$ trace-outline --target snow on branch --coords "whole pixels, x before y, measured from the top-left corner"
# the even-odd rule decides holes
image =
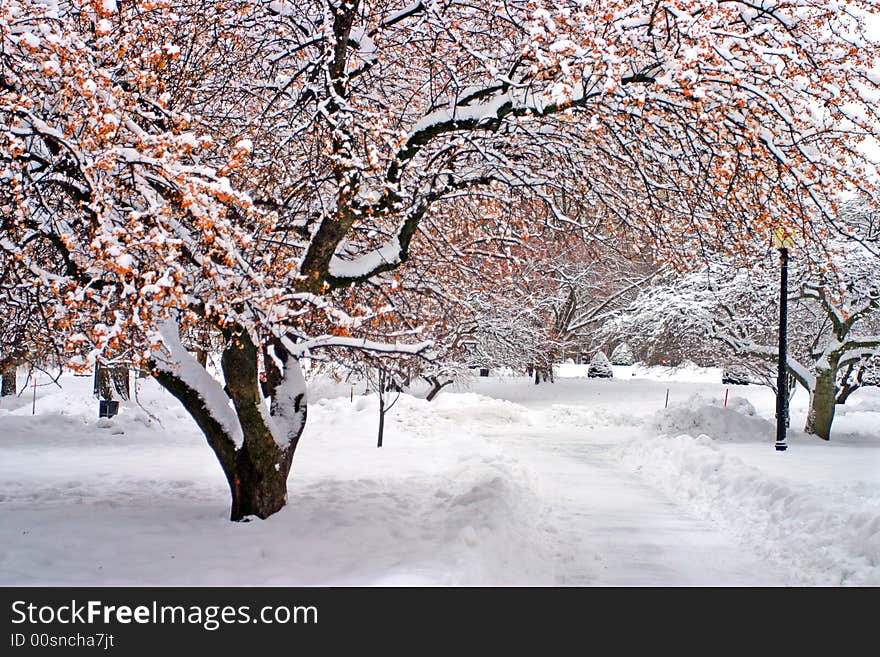
[[[271,429],[277,445],[284,451],[301,435],[306,418],[307,386],[298,359],[290,357],[281,350],[275,349],[281,352],[276,355],[272,353],[273,359],[282,371],[281,379],[271,392],[272,398],[271,412],[267,414],[263,412],[264,420]],[[264,411],[263,405],[259,408]]]
[[[162,344],[162,350],[154,355],[155,367],[179,379],[199,396],[207,411],[231,439],[238,449],[243,443],[243,433],[237,415],[229,403],[229,398],[218,381],[183,347],[180,338],[178,321],[169,318],[159,326],[159,334]]]
[[[370,275],[370,273],[378,270],[384,265],[395,265],[401,262],[401,243],[396,235],[378,249],[364,254],[356,258],[349,260],[344,259],[337,255],[332,256],[329,267],[329,274],[335,278],[348,279],[354,279]]]
[[[295,343],[287,337],[282,338],[282,342],[285,348],[295,357],[307,356],[310,351],[318,349],[331,348],[343,348],[371,352],[376,354],[395,355],[418,355],[426,357],[430,357],[429,349],[433,346],[433,341],[425,341],[413,344],[387,343],[360,338],[329,335],[325,335]]]

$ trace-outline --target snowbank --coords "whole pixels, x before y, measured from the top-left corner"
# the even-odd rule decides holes
[[[297,453],[289,487],[289,506],[267,521],[239,524],[228,522],[228,492],[219,465],[196,427],[177,402],[150,381],[142,382],[140,397],[145,409],[163,419],[161,426],[134,404],[124,403],[119,417],[99,422],[87,380],[67,380],[65,391],[45,392],[38,400],[36,418],[27,406],[3,414],[0,423],[0,584],[13,585],[511,585],[546,583],[553,579],[545,532],[538,521],[545,512],[527,471],[518,460],[478,435],[485,427],[509,427],[527,420],[525,411],[517,405],[470,394],[429,403],[405,394],[389,415],[384,448],[375,448],[376,395],[319,399],[310,406],[310,419]]]
[[[874,486],[839,479],[833,486],[818,486],[768,473],[726,453],[724,447],[705,435],[694,436],[682,434],[637,439],[619,448],[619,456],[624,464],[675,499],[691,506],[700,514],[710,517],[781,568],[796,573],[798,583],[816,585],[880,585],[880,490]],[[777,454],[768,446],[767,458],[785,459],[784,453]]]
[[[691,362],[687,361],[676,367],[662,366],[648,366],[637,364],[629,368],[630,375],[639,378],[644,378],[657,381],[672,382],[720,383],[722,376],[722,368],[708,368],[700,367]]]
[[[648,424],[653,432],[674,435],[685,433],[692,435],[706,434],[717,440],[747,442],[752,441],[768,443],[775,435],[775,425],[766,419],[756,416],[755,408],[747,399],[733,396],[728,398],[727,407],[723,406],[723,401],[696,394],[683,403],[675,403],[655,414]]]

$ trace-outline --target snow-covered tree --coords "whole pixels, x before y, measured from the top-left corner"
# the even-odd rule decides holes
[[[547,313],[548,309],[525,294],[519,284],[472,292],[464,299],[472,318],[468,323],[469,328],[468,335],[474,346],[469,362],[476,367],[509,367],[515,370],[533,373],[538,384],[542,377],[549,378],[558,352]]]
[[[73,367],[120,363],[146,365],[197,421],[224,469],[232,494],[232,519],[270,516],[287,502],[286,478],[306,419],[306,390],[298,359],[326,348],[352,348],[378,353],[425,352],[429,335],[422,325],[383,332],[396,273],[419,247],[452,257],[441,209],[461,195],[531,197],[550,207],[553,228],[575,227],[604,236],[629,229],[663,250],[695,253],[708,242],[735,250],[778,218],[820,238],[840,188],[866,185],[872,170],[858,143],[875,130],[878,44],[866,36],[864,19],[874,2],[705,3],[688,0],[601,3],[508,0],[502,10],[490,3],[347,0],[188,2],[173,0],[0,0],[0,259],[3,317],[23,317],[27,352],[52,350]],[[221,337],[223,382],[214,379],[181,339],[198,325]],[[40,311],[16,315],[8,308],[23,303]],[[580,198],[581,205],[565,212],[563,199]]]
[[[854,200],[845,209],[840,221],[851,236],[831,240],[830,267],[811,259],[809,251],[795,251],[789,266],[789,343],[788,372],[811,396],[805,431],[829,440],[837,403],[841,404],[868,379],[880,347],[880,257],[876,256],[877,236],[868,228],[877,217],[875,206]],[[753,371],[762,371],[765,379],[772,379],[772,373],[758,362],[777,359],[779,273],[775,253],[770,251],[763,260],[742,267],[728,261],[691,274],[674,277],[644,293],[610,325],[607,330],[632,337],[640,346],[672,334],[696,350],[712,349],[710,341],[727,346],[737,356],[753,363]]]
[[[554,292],[557,298],[553,320],[554,335],[563,353],[570,347],[594,349],[602,345],[596,342],[597,327],[636,297],[663,268],[637,255],[621,252],[615,243],[563,244],[562,251],[544,259],[543,272],[548,281],[547,287]]]
[[[489,281],[480,276],[461,286],[467,293],[463,298],[461,317],[468,318],[463,330],[475,339],[478,357],[474,364],[506,367],[534,374],[536,383],[552,379],[552,366],[572,351],[600,346],[591,343],[595,327],[636,296],[640,288],[648,284],[660,268],[630,254],[625,254],[592,236],[561,234],[545,231],[532,235],[530,241],[508,247],[504,266],[493,269],[492,263],[480,263]]]
[[[856,383],[858,383],[858,387],[867,386],[880,387],[880,356],[875,355],[870,358],[866,358],[860,367],[848,376],[846,383],[851,384],[850,377],[854,377]]]
[[[613,369],[606,355],[602,351],[598,351],[592,356],[588,370],[588,378],[613,378]]]
[[[629,366],[633,365],[635,361],[634,356],[630,347],[626,342],[621,342],[616,346],[612,352],[610,360],[611,364],[621,366]]]

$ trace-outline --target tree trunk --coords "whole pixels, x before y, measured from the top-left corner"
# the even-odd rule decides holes
[[[830,440],[830,433],[835,414],[836,396],[836,368],[832,367],[817,374],[815,387],[810,396],[810,403],[805,431],[826,440]]]
[[[232,501],[230,518],[234,521],[240,521],[252,516],[264,519],[281,510],[287,503],[287,480],[292,463],[293,450],[283,450],[278,447],[268,430],[265,435],[259,438],[251,431],[243,447],[236,452],[233,470],[226,473],[230,486]]]
[[[221,364],[226,384],[225,391],[232,401],[242,436],[231,436],[228,424],[224,424],[206,404],[201,394],[168,369],[155,371],[155,375],[160,384],[180,400],[197,423],[217,456],[228,482],[232,500],[230,517],[234,522],[254,517],[265,519],[282,509],[287,502],[287,480],[295,450],[305,424],[307,412],[304,383],[298,363],[284,353],[275,352],[285,365],[285,372],[266,373],[270,383],[267,389],[272,395],[272,409],[266,412],[258,368],[258,350],[246,334],[233,336],[222,355]],[[275,416],[273,426],[283,427],[284,435],[275,436],[266,420],[267,412]],[[197,360],[181,348],[174,356],[179,360],[189,358],[188,366],[196,365]],[[212,381],[218,393],[221,387],[218,382]]]
[[[17,391],[16,367],[14,365],[2,372],[2,388],[0,388],[0,396],[8,396],[15,395]]]
[[[426,380],[433,386],[426,396],[426,401],[430,402],[435,398],[444,387],[454,382],[450,379],[442,382],[436,377],[428,377]]]
[[[107,367],[96,365],[94,384],[94,392],[100,399],[109,400],[130,400],[129,372],[128,368],[123,366]]]
[[[542,381],[546,383],[548,380],[553,383],[552,370],[552,365],[551,369],[541,368],[535,368],[535,385],[539,385]]]

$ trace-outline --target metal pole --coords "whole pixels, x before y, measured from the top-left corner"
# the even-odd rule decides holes
[[[776,438],[775,447],[776,451],[783,451],[787,450],[786,435],[788,408],[787,340],[787,287],[789,254],[788,248],[779,248],[780,260],[779,341],[776,413]]]

